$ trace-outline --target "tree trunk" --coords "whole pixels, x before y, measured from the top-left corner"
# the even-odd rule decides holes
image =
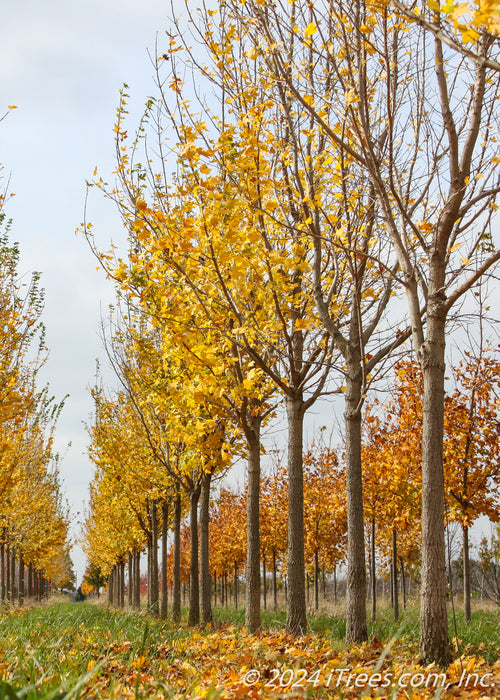
[[[114,567],[112,567],[109,574],[108,579],[108,601],[109,605],[114,606]],[[37,582],[37,578],[35,573],[35,585]]]
[[[30,562],[28,565],[28,596],[30,599],[33,598],[33,570],[34,568],[32,563]]]
[[[277,571],[276,554],[276,550],[273,549],[272,554],[273,578],[273,604],[274,610],[276,613],[277,609]]]
[[[365,539],[364,526],[361,445],[361,424],[362,382],[359,352],[349,359],[346,381],[345,404],[346,484],[348,541],[347,562],[346,642],[351,645],[367,640]]]
[[[134,609],[140,610],[141,600],[141,590],[140,592],[141,585],[140,562],[141,553],[139,549],[136,549],[134,553]]]
[[[391,607],[394,608],[394,586],[393,582],[394,576],[394,568],[392,558],[391,556],[390,569],[390,591],[391,603]]]
[[[405,572],[404,561],[402,556],[399,557],[400,562],[401,574],[402,587],[403,599],[403,607],[405,611],[406,609],[407,598],[406,587],[406,577]]]
[[[210,497],[211,473],[204,472],[202,477],[200,497],[200,589],[201,615],[201,621],[202,625],[212,623],[211,590],[210,565],[209,558],[209,515]]]
[[[128,606],[131,610],[133,606],[133,554],[130,549],[128,552]],[[99,588],[97,588],[98,596],[99,598]]]
[[[10,570],[11,576],[11,601],[14,602],[16,598],[16,552],[15,548],[11,548],[11,566]]]
[[[164,501],[162,505],[162,555],[161,578],[162,587],[160,611],[160,618],[166,619],[168,614],[168,575],[167,564],[168,544],[167,540],[168,530],[168,501]]]
[[[174,508],[174,550],[173,573],[173,591],[172,614],[172,620],[176,623],[180,622],[181,616],[181,527],[181,499],[179,486],[177,484],[176,491],[176,496]]]
[[[396,622],[399,618],[399,609],[398,586],[398,567],[397,544],[397,535],[396,530],[392,530],[392,567],[393,577],[392,581],[393,587],[393,600],[394,618]]]
[[[5,569],[6,581],[6,600],[9,601],[11,600],[11,576],[10,572],[11,568],[11,564],[10,547],[8,542],[5,549],[6,565]]]
[[[264,610],[267,610],[267,587],[266,564],[266,557],[265,550],[262,554],[263,579],[263,604]]]
[[[246,572],[246,600],[245,623],[247,633],[252,634],[259,630],[261,625],[260,560],[260,439],[261,416],[257,416],[250,423],[246,434],[248,454],[247,509],[247,549]]]
[[[288,525],[288,566],[287,631],[296,636],[305,634],[307,626],[305,588],[304,531],[303,463],[303,428],[304,406],[301,398],[286,397],[286,403],[288,423],[288,490],[289,502]]]
[[[319,563],[319,554],[316,549],[314,560],[314,589],[315,599],[314,603],[316,612],[319,608],[319,578],[320,574]]]
[[[121,597],[120,593],[121,585],[121,578],[120,563],[118,562],[115,566],[115,574],[114,579],[115,583],[115,587],[114,596],[115,604],[119,609],[121,606]]]
[[[376,581],[376,550],[375,543],[376,525],[375,518],[373,516],[371,526],[371,576],[372,598],[372,611],[371,613],[372,621],[376,621],[377,592]]]
[[[464,525],[462,529],[463,537],[463,584],[464,606],[464,610],[465,620],[467,624],[471,621],[471,602],[470,579],[470,570],[469,547],[468,526]]]
[[[150,510],[151,536],[150,560],[148,588],[150,591],[150,599],[149,604],[151,613],[156,616],[159,614],[159,578],[158,573],[159,569],[158,564],[158,520],[157,503],[154,498],[151,503]]]
[[[120,608],[124,609],[125,605],[125,567],[126,565],[124,560],[122,560],[119,565],[120,569]]]
[[[238,609],[238,566],[236,560],[234,563],[234,603],[235,609]]]
[[[337,567],[338,566],[334,565],[334,605],[337,605]]]
[[[19,551],[19,580],[18,601],[20,606],[23,606],[24,600],[25,571],[24,562],[22,551]]]
[[[200,494],[200,486],[189,493],[190,501],[190,526],[191,544],[190,567],[189,615],[188,620],[188,625],[193,626],[198,625],[200,621],[200,603],[199,580],[198,529],[198,505]]]
[[[421,580],[420,643],[420,653],[424,663],[436,663],[445,667],[450,659],[450,646],[448,632],[446,598],[446,568],[444,522],[444,506],[445,502],[443,462],[444,383],[445,365],[444,359],[445,341],[445,314],[436,310],[436,301],[430,293],[427,320],[427,338],[419,353],[424,380],[422,444],[422,557]],[[440,289],[441,285],[434,283],[431,287]]]
[[[0,543],[0,600],[3,601],[6,599],[5,562],[5,545],[3,539]]]

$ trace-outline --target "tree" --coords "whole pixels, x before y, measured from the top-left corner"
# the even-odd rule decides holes
[[[397,13],[360,0],[354,3],[328,2],[317,4],[293,3],[300,42],[310,42],[313,57],[328,60],[330,69],[316,87],[313,101],[296,89],[280,34],[288,34],[287,13],[278,2],[273,8],[272,21],[258,2],[243,5],[249,27],[257,26],[260,49],[265,58],[267,70],[292,93],[328,137],[330,148],[347,150],[368,175],[378,210],[378,217],[396,255],[409,306],[413,342],[424,376],[422,459],[423,481],[422,508],[423,543],[420,648],[423,661],[445,663],[449,658],[446,606],[446,578],[444,532],[444,483],[442,459],[446,323],[452,307],[500,258],[491,240],[491,227],[499,185],[496,144],[491,136],[496,127],[495,102],[499,75],[492,73],[487,60],[498,54],[498,45],[490,35],[481,36],[477,45],[478,62],[447,52],[440,35],[414,23],[408,27]],[[339,97],[334,116],[325,102],[321,85],[332,78],[337,81]],[[424,8],[420,12],[437,28],[440,18]]]
[[[84,575],[84,580],[92,589],[96,591],[98,599],[100,596],[100,590],[104,585],[106,581],[106,577],[104,575],[100,566],[91,562],[87,567],[86,571]]]
[[[260,556],[264,572],[263,583],[264,604],[267,608],[267,583],[266,579],[267,565],[271,556],[273,583],[273,598],[274,608],[277,609],[277,581],[278,569],[280,565],[282,570],[286,569],[286,561],[288,546],[288,529],[287,525],[288,497],[286,466],[278,459],[275,463],[270,473],[262,478],[261,487],[261,511],[260,534],[261,549]]]
[[[200,340],[189,351],[198,356],[207,354],[212,365],[209,371],[217,380],[216,395],[221,398],[229,371],[215,363],[218,352],[232,360],[238,353],[243,359],[235,379],[229,386],[244,402],[246,411],[257,418],[266,410],[270,383],[284,394],[289,428],[289,592],[289,628],[299,635],[306,629],[303,542],[303,495],[302,450],[304,413],[323,391],[330,369],[331,343],[312,315],[313,295],[308,270],[311,247],[297,227],[291,239],[287,229],[273,220],[256,214],[255,205],[239,192],[246,188],[256,190],[252,182],[259,177],[264,161],[273,157],[274,146],[266,136],[262,141],[253,139],[254,130],[245,125],[227,126],[210,145],[203,138],[204,124],[197,120],[193,128],[183,124],[184,115],[179,122],[171,121],[178,134],[179,173],[172,184],[154,176],[150,204],[144,200],[143,174],[129,169],[128,157],[120,157],[121,192],[114,195],[136,238],[129,264],[118,263],[111,273],[139,298],[160,299],[155,316],[161,319],[166,337],[172,337],[171,321],[181,330],[180,309],[185,311],[184,337],[193,331]],[[255,498],[258,485],[259,434],[254,430],[245,433],[255,459],[251,473],[255,489],[248,490]],[[269,179],[260,185],[258,197],[266,199],[275,193]],[[247,541],[258,544],[258,533],[254,532],[258,509],[252,510],[252,534]],[[231,157],[221,162],[220,150],[228,151],[228,143],[233,144]],[[269,118],[256,110],[254,120],[267,122]],[[159,105],[170,119],[167,102],[164,98]],[[123,134],[123,127],[119,122],[116,133]],[[218,173],[204,178],[213,169]],[[179,109],[187,109],[180,101]],[[180,288],[185,294],[179,299]]]
[[[342,562],[345,557],[345,542],[347,531],[347,521],[345,491],[345,473],[339,466],[336,451],[327,448],[320,440],[319,445],[312,444],[304,456],[305,474],[304,503],[305,515],[305,539],[308,573],[312,567],[314,579],[315,607],[317,611],[319,604],[319,581],[321,565],[330,569]]]
[[[497,525],[496,531],[492,534],[490,538],[483,538],[480,546],[479,557],[479,561],[473,562],[472,569],[472,587],[483,596],[500,606],[500,538]]]
[[[229,113],[238,117],[238,123],[245,124],[254,118],[252,132],[272,135],[274,149],[269,168],[273,168],[272,198],[257,197],[253,187],[238,187],[253,208],[257,206],[263,220],[270,218],[280,226],[293,247],[298,241],[307,254],[308,268],[303,264],[304,278],[311,287],[319,319],[343,361],[331,363],[343,372],[345,399],[348,523],[348,619],[346,635],[350,642],[366,639],[365,572],[361,462],[361,411],[375,368],[410,336],[410,327],[391,310],[391,323],[383,324],[389,317],[389,304],[398,287],[393,276],[397,270],[393,252],[379,233],[380,224],[369,179],[353,157],[349,134],[345,133],[345,141],[331,152],[327,150],[328,137],[304,108],[304,104],[315,105],[316,93],[320,92],[322,120],[335,119],[339,96],[339,85],[330,72],[330,55],[319,56],[309,39],[315,32],[314,23],[306,19],[309,12],[305,4],[293,3],[266,6],[259,3],[220,3],[218,23],[214,21],[215,11],[208,10],[199,30],[199,39],[209,47],[217,67],[206,67],[197,62],[196,67],[214,83],[230,105]],[[275,59],[274,49],[280,45],[279,76],[265,67]],[[252,179],[261,186],[265,173],[263,150],[259,154],[261,168]],[[297,29],[303,22],[306,27],[304,41]],[[273,28],[279,25],[279,37],[272,36]],[[228,162],[223,160],[224,173],[228,171]],[[266,42],[274,48],[266,52]],[[309,324],[315,315],[311,309]],[[290,512],[298,512],[292,503]],[[249,37],[253,45],[247,49]]]
[[[484,64],[493,70],[500,71],[500,62],[491,57],[486,57],[481,53],[480,40],[487,34],[492,38],[500,36],[500,8],[498,0],[487,0],[478,4],[450,2],[445,5],[429,0],[426,5],[434,13],[433,20],[421,14],[420,9],[413,6],[409,6],[398,0],[394,0],[393,4],[397,10],[403,14],[406,19],[419,25],[432,34],[448,47],[480,65]]]
[[[57,458],[53,451],[54,430],[64,402],[57,403],[48,393],[48,387],[40,390],[37,385],[38,373],[46,358],[44,331],[41,319],[44,296],[39,284],[39,276],[36,272],[23,282],[18,270],[20,255],[18,244],[9,242],[10,223],[0,232],[0,426],[2,434],[0,449],[0,559],[1,599],[13,598],[16,588],[15,578],[17,561],[19,604],[23,603],[25,586],[25,563],[28,567],[28,595],[32,595],[34,577],[39,584],[39,592],[43,587],[43,581],[52,581],[57,585],[71,578],[71,564],[68,540],[69,517],[60,492]],[[4,213],[0,211],[0,228],[4,223]],[[5,199],[2,195],[0,210]]]
[[[445,482],[450,512],[448,518],[461,524],[463,539],[464,618],[469,622],[471,616],[470,597],[469,544],[469,528],[480,515],[484,515],[494,522],[500,519],[500,500],[499,496],[500,478],[500,445],[498,432],[500,376],[500,362],[488,346],[483,347],[482,337],[476,349],[466,352],[464,360],[454,369],[455,391],[445,397],[445,438],[444,442]]]

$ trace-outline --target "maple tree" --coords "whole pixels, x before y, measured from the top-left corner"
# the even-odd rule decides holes
[[[209,390],[201,390],[198,376],[193,368],[189,368],[177,352],[178,345],[160,348],[157,330],[144,322],[144,316],[128,305],[126,315],[122,315],[114,329],[112,338],[107,341],[108,356],[123,389],[119,397],[128,414],[111,414],[106,427],[108,457],[106,467],[109,472],[111,461],[114,465],[114,478],[128,498],[148,541],[149,562],[148,593],[150,607],[158,612],[158,577],[157,546],[159,531],[159,513],[161,508],[162,554],[162,597],[160,613],[166,616],[167,602],[167,535],[170,515],[173,514],[175,532],[174,543],[178,549],[182,505],[179,490],[185,491],[189,503],[192,541],[191,551],[190,624],[197,624],[200,618],[200,592],[201,596],[201,618],[204,623],[211,621],[208,543],[208,510],[211,480],[218,470],[224,469],[229,458],[223,421],[214,418],[205,399]],[[145,514],[141,515],[137,497],[137,470],[130,458],[123,458],[123,432],[128,423],[130,427],[128,446],[133,438],[142,457],[151,466],[141,472]],[[179,569],[176,563],[174,581],[174,617],[180,617],[180,588]],[[103,425],[100,416],[95,426]]]
[[[444,484],[442,454],[446,321],[451,308],[500,257],[490,235],[498,190],[497,145],[491,134],[495,121],[494,108],[498,79],[488,66],[488,60],[497,56],[498,44],[487,35],[480,37],[477,45],[478,61],[447,54],[442,38],[418,24],[407,25],[396,12],[362,1],[354,3],[330,2],[315,4],[292,2],[302,43],[310,42],[313,57],[328,60],[330,68],[316,88],[313,102],[296,89],[279,34],[289,33],[288,12],[279,2],[273,6],[272,22],[260,3],[253,2],[243,5],[248,27],[256,26],[265,68],[284,84],[324,132],[332,149],[345,148],[370,178],[379,217],[396,254],[409,305],[413,342],[422,366],[424,381],[422,456],[423,474],[421,625],[421,654],[426,661],[446,662],[449,656],[446,610],[446,586],[444,528]],[[333,119],[319,84],[335,76],[340,94]],[[426,59],[433,54],[435,66]],[[423,305],[426,309],[424,327]]]
[[[277,575],[279,565],[283,569],[286,562],[288,539],[287,523],[288,495],[286,485],[287,480],[286,467],[278,460],[270,473],[262,478],[261,493],[261,517],[260,528],[261,540],[261,557],[263,569],[263,585],[264,607],[267,607],[267,596],[266,563],[270,554],[271,559],[273,583],[273,598],[274,608],[277,609]]]
[[[470,621],[470,597],[468,531],[471,525],[481,514],[493,521],[498,521],[498,372],[499,366],[495,354],[481,340],[476,351],[466,351],[464,360],[458,365],[450,368],[454,386],[445,396],[444,437],[445,489],[448,507],[446,520],[460,522],[463,531],[464,593],[465,618]],[[418,534],[413,531],[421,516],[418,500],[421,492],[421,479],[418,469],[420,459],[422,426],[421,407],[423,388],[421,370],[415,361],[404,361],[396,367],[396,384],[392,398],[383,408],[384,420],[371,413],[367,417],[368,427],[364,458],[366,483],[365,488],[369,518],[386,528],[390,524],[393,532],[408,533],[407,544],[411,546],[419,542]]]
[[[296,500],[290,503],[289,526],[294,535],[289,537],[289,573],[291,592],[297,587],[297,594],[290,594],[290,624],[298,633],[305,628],[305,603],[303,570],[302,435],[304,413],[320,394],[327,379],[329,368],[324,362],[331,352],[325,333],[306,317],[312,302],[311,287],[303,271],[309,266],[299,230],[295,241],[291,241],[283,228],[255,216],[253,206],[238,194],[238,188],[251,183],[252,172],[260,168],[257,158],[249,159],[245,150],[232,160],[231,169],[240,184],[229,190],[228,163],[220,170],[218,150],[229,137],[234,143],[239,135],[233,127],[219,135],[219,146],[213,144],[210,152],[219,174],[205,179],[199,177],[198,161],[202,152],[207,159],[202,123],[193,128],[179,125],[179,186],[169,186],[169,198],[161,181],[153,190],[151,206],[143,200],[142,175],[134,182],[135,172],[128,167],[128,157],[120,155],[119,169],[122,179],[122,192],[114,195],[125,215],[133,216],[130,225],[137,237],[129,268],[120,262],[112,273],[124,287],[139,297],[162,302],[155,313],[168,337],[172,336],[172,324],[184,329],[184,339],[191,332],[201,339],[189,352],[212,360],[211,374],[203,373],[205,383],[213,375],[218,381],[212,392],[220,399],[228,388],[253,418],[254,430],[244,428],[253,476],[258,476],[260,447],[256,424],[266,407],[269,379],[284,393],[289,423],[289,487]],[[258,509],[251,506],[257,499],[258,478],[248,492],[249,528],[254,532]],[[228,358],[238,370],[236,377],[222,368],[215,371],[216,352]],[[176,296],[181,285],[186,293],[183,300],[188,322],[183,328]],[[139,287],[137,269],[146,269],[148,286]],[[257,142],[255,147],[263,159],[271,145]],[[223,195],[213,198],[209,193],[220,188]],[[248,547],[250,560],[259,548]],[[244,127],[244,137],[249,140],[252,132]],[[224,387],[223,375],[234,380]],[[257,615],[250,618],[252,628],[258,620]],[[192,325],[193,316],[197,318],[198,328]],[[139,207],[131,206],[140,197]],[[175,318],[171,317],[175,298]],[[123,133],[120,122],[116,131]],[[170,290],[161,291],[168,283]],[[249,173],[242,171],[244,163]],[[258,543],[258,538],[247,541]]]
[[[45,585],[42,581],[51,581],[58,584],[69,580],[71,564],[68,539],[69,519],[61,498],[56,455],[52,452],[55,427],[64,402],[58,404],[48,394],[48,388],[40,390],[37,386],[38,373],[46,358],[44,331],[41,320],[44,298],[37,272],[24,283],[18,269],[20,257],[18,244],[9,242],[10,224],[5,225],[5,212],[0,212],[0,359],[0,425],[2,433],[0,448],[0,561],[1,599],[13,598],[16,588],[16,570],[18,599],[22,605],[25,589],[25,564],[28,568],[28,595],[34,594],[34,580],[39,594]]]
[[[444,441],[445,483],[449,507],[448,518],[461,524],[463,538],[463,555],[464,609],[466,621],[470,621],[471,616],[470,601],[469,528],[480,515],[487,516],[493,523],[500,519],[500,500],[499,496],[500,478],[498,420],[499,415],[500,365],[497,348],[495,353],[481,342],[476,351],[466,351],[464,360],[452,370],[456,389],[445,397],[445,437]]]
[[[381,407],[377,402],[371,405],[366,417],[366,435],[363,447],[364,485],[367,519],[371,532],[371,580],[372,618],[376,616],[376,543],[378,543],[383,556],[391,561],[392,581],[391,597],[393,601],[395,618],[399,616],[398,589],[398,563],[405,559],[415,565],[419,560],[421,516],[421,474],[420,470],[422,423],[422,386],[421,373],[417,364],[410,360],[402,360],[395,367],[395,383],[391,399]]]
[[[181,57],[221,92],[221,111],[191,108],[176,57],[181,48],[174,36],[160,61],[168,74],[158,73],[159,98],[150,102],[136,138],[129,144],[124,123],[126,96],[120,105],[116,132],[119,186],[113,189],[97,182],[118,204],[130,235],[127,261],[97,253],[123,293],[135,301],[159,331],[162,362],[168,357],[170,377],[179,380],[179,350],[196,361],[181,366],[195,385],[191,401],[203,401],[206,413],[225,406],[210,427],[228,419],[227,395],[243,412],[234,422],[247,438],[253,488],[248,488],[248,590],[256,592],[256,570],[260,421],[274,392],[285,397],[289,429],[289,628],[299,635],[305,629],[302,428],[304,412],[324,390],[333,364],[345,375],[349,544],[348,640],[366,637],[361,452],[361,409],[376,365],[411,335],[423,370],[422,490],[423,560],[421,647],[424,660],[446,662],[449,652],[445,613],[443,427],[445,330],[449,310],[500,257],[490,237],[499,183],[495,139],[491,136],[497,80],[490,72],[497,47],[486,35],[477,42],[479,61],[447,54],[442,36],[421,23],[405,27],[400,13],[365,2],[296,2],[267,5],[258,2],[228,3],[205,14],[199,36],[211,54],[208,66],[187,50]],[[400,318],[386,325],[389,300],[403,287],[409,302],[411,329]],[[138,147],[154,134],[160,156],[139,164]],[[205,416],[190,439],[208,434]],[[252,430],[246,430],[240,416],[255,418]],[[425,56],[434,55],[438,68],[434,72]],[[256,605],[249,628],[258,621]],[[343,362],[332,355],[336,346]],[[176,173],[166,174],[171,161]]]
[[[216,580],[221,580],[232,572],[234,576],[234,589],[236,593],[239,574],[246,560],[246,529],[245,525],[246,519],[246,494],[237,492],[227,488],[221,488],[211,509],[210,518],[210,536],[211,570]]]
[[[320,565],[331,570],[345,559],[347,524],[345,493],[345,473],[339,466],[336,452],[322,444],[317,445],[313,443],[304,456],[305,476],[304,495],[305,542],[306,560],[308,573],[312,570],[314,579],[315,609],[319,607],[319,587]]]
[[[290,3],[289,12],[284,8],[224,3],[216,10],[208,10],[198,28],[198,37],[212,54],[210,66],[206,66],[194,57],[190,57],[202,74],[215,84],[229,106],[224,114],[224,124],[236,116],[239,124],[252,124],[252,134],[263,132],[267,139],[273,138],[272,159],[266,169],[264,144],[253,137],[259,148],[258,188],[239,185],[238,190],[253,208],[257,206],[263,220],[269,217],[286,232],[293,246],[297,239],[307,253],[303,265],[304,277],[311,286],[319,318],[346,365],[342,369],[345,380],[349,547],[348,568],[348,639],[360,641],[366,637],[361,456],[361,407],[375,367],[410,336],[410,330],[403,318],[398,324],[392,309],[390,322],[383,333],[381,321],[388,313],[388,305],[397,289],[393,275],[397,268],[379,232],[380,225],[373,202],[372,187],[353,157],[349,146],[326,153],[328,139],[304,108],[303,101],[313,106],[316,90],[322,91],[322,118],[326,120],[336,109],[339,87],[335,80],[322,78],[328,71],[328,61],[315,54],[308,39],[315,31],[313,22],[306,26],[305,41],[300,38],[295,20],[302,15],[297,3]],[[284,55],[285,83],[297,81],[293,92],[263,70],[267,58],[261,42],[271,41],[269,26],[282,10],[286,19],[280,24],[279,44]],[[270,186],[274,196],[268,200],[261,195],[265,178],[272,170],[273,176]],[[220,155],[224,176],[233,171],[226,156]],[[254,46],[246,50],[249,30]],[[313,323],[314,313],[310,311],[305,323]],[[231,134],[231,145],[235,144],[234,130]],[[292,503],[290,513],[297,510]],[[191,15],[191,23],[198,21]]]

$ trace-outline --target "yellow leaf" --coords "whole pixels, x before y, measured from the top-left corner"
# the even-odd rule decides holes
[[[309,37],[315,34],[317,30],[316,26],[313,21],[305,28],[304,33],[305,37]]]
[[[433,229],[433,225],[429,222],[425,220],[423,221],[417,221],[417,225],[420,230],[425,233],[432,233]]]
[[[358,101],[358,96],[357,98],[356,92],[354,88],[353,88],[345,92],[345,101],[346,105],[348,105],[354,103]]]
[[[479,32],[478,32],[472,28],[469,29],[462,33],[462,39],[464,43],[476,43],[480,36]]]
[[[309,330],[313,327],[314,323],[311,319],[297,319],[294,324],[295,331],[296,330]]]

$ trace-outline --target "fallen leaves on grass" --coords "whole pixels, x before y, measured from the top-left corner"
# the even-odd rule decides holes
[[[321,633],[297,638],[280,631],[246,635],[242,629],[228,626],[217,631],[195,631],[167,625],[159,626],[153,636],[148,637],[149,621],[135,617],[136,636],[128,639],[122,627],[116,625],[121,635],[101,628],[93,634],[90,625],[81,623],[60,633],[54,654],[42,658],[39,653],[40,645],[48,643],[38,623],[33,628],[33,637],[24,641],[22,663],[28,665],[36,657],[40,691],[50,678],[51,689],[63,689],[71,699],[77,686],[80,698],[167,698],[171,700],[185,698],[202,698],[228,700],[242,698],[261,700],[268,698],[375,698],[423,700],[431,698],[500,698],[500,661],[491,666],[471,648],[444,671],[432,665],[424,667],[418,664],[416,644],[407,638],[396,638],[386,645],[374,638],[370,643],[343,649],[340,643]],[[8,651],[13,639],[11,634],[0,641],[0,677],[9,683],[19,682],[20,651]]]

